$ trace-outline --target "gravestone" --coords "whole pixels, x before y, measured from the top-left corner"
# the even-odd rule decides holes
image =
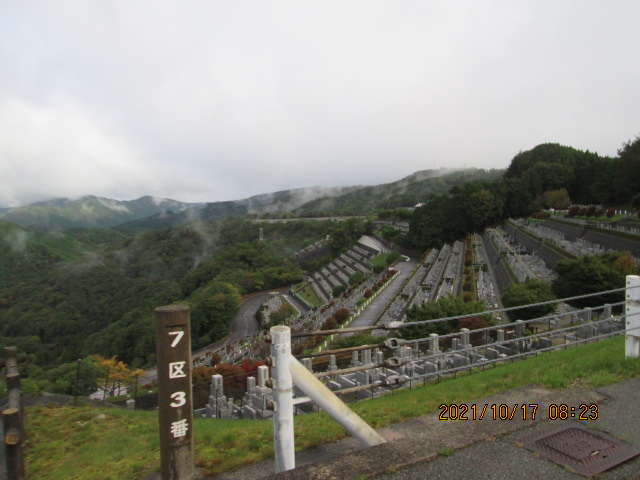
[[[220,409],[222,405],[226,404],[227,399],[224,395],[223,379],[222,375],[216,374],[211,377],[210,393],[208,402],[205,408],[206,416],[209,418],[222,418],[220,415]]]

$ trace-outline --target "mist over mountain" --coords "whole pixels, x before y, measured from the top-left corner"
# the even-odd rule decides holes
[[[170,199],[147,196],[128,201],[120,201],[103,197],[89,195],[76,199],[61,198],[10,209],[0,212],[0,219],[12,222],[24,226],[38,226],[53,230],[65,230],[76,228],[111,227],[125,222],[158,214],[170,212],[178,213],[198,204],[186,203]]]
[[[504,170],[489,170],[473,168],[469,169],[448,169],[442,168],[437,170],[424,170],[416,172],[395,182],[373,186],[366,186],[339,196],[331,197],[321,197],[311,201],[294,210],[294,213],[301,216],[326,214],[359,215],[365,214],[378,210],[400,208],[410,208],[420,203],[426,202],[434,194],[447,192],[451,187],[474,181],[488,182],[497,180],[503,175]]]
[[[149,229],[166,228],[172,226],[182,225],[189,222],[200,221],[220,220],[230,217],[244,217],[248,215],[280,215],[286,212],[294,211],[299,207],[318,198],[330,198],[339,197],[364,188],[361,186],[327,188],[323,187],[310,187],[287,190],[253,196],[245,199],[230,201],[212,202],[191,207],[179,213],[167,212],[158,213],[149,217],[130,221],[119,225],[114,228],[127,233],[135,233]]]
[[[418,203],[427,201],[433,194],[448,191],[452,186],[469,181],[493,181],[503,174],[502,170],[473,169],[461,170],[447,169],[419,171],[394,182],[372,186],[320,187],[304,187],[257,195],[239,200],[202,203],[185,203],[170,199],[147,196],[132,201],[121,201],[95,196],[85,196],[74,200],[63,198],[0,211],[0,220],[6,220],[24,226],[36,226],[54,230],[66,230],[77,228],[110,227],[131,235],[146,230],[182,225],[194,221],[220,220],[230,217],[240,218],[248,215],[265,216],[279,216],[288,212],[301,216],[336,215],[362,215],[381,209],[414,206]]]

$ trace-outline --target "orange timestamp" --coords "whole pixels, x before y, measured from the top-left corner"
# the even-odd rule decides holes
[[[501,420],[535,420],[536,416],[539,412],[539,404],[529,404],[442,404],[438,407],[440,411],[439,420],[480,420],[484,419]],[[550,404],[548,408],[548,418],[551,420],[566,420],[570,419],[585,420],[596,420],[598,417],[598,404],[581,404],[577,407],[565,404]]]

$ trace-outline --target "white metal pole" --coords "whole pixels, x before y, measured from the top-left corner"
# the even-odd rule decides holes
[[[625,350],[626,358],[637,358],[640,354],[640,276],[634,275],[628,275],[626,278],[626,299],[625,308],[626,330],[626,341]]]
[[[386,443],[385,439],[351,410],[332,392],[294,357],[291,357],[291,361],[289,366],[293,380],[297,387],[301,389],[325,411],[333,418],[341,424],[350,434],[364,442],[367,446],[371,446]]]
[[[272,340],[271,347],[271,353],[273,365],[272,371],[273,377],[274,427],[275,469],[277,473],[295,468],[293,403],[293,385],[289,366],[291,358],[291,345],[290,328],[282,325],[271,327],[270,332]]]

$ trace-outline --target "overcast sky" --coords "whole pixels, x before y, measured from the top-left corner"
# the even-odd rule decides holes
[[[14,206],[44,199],[92,194],[125,200],[150,195],[186,201],[233,200],[294,187],[388,183],[418,170],[446,167],[506,168],[518,152],[549,141],[613,157],[624,142],[640,135],[640,2],[634,0],[376,1],[185,0],[181,1],[139,0],[1,0],[0,5],[0,206]]]

